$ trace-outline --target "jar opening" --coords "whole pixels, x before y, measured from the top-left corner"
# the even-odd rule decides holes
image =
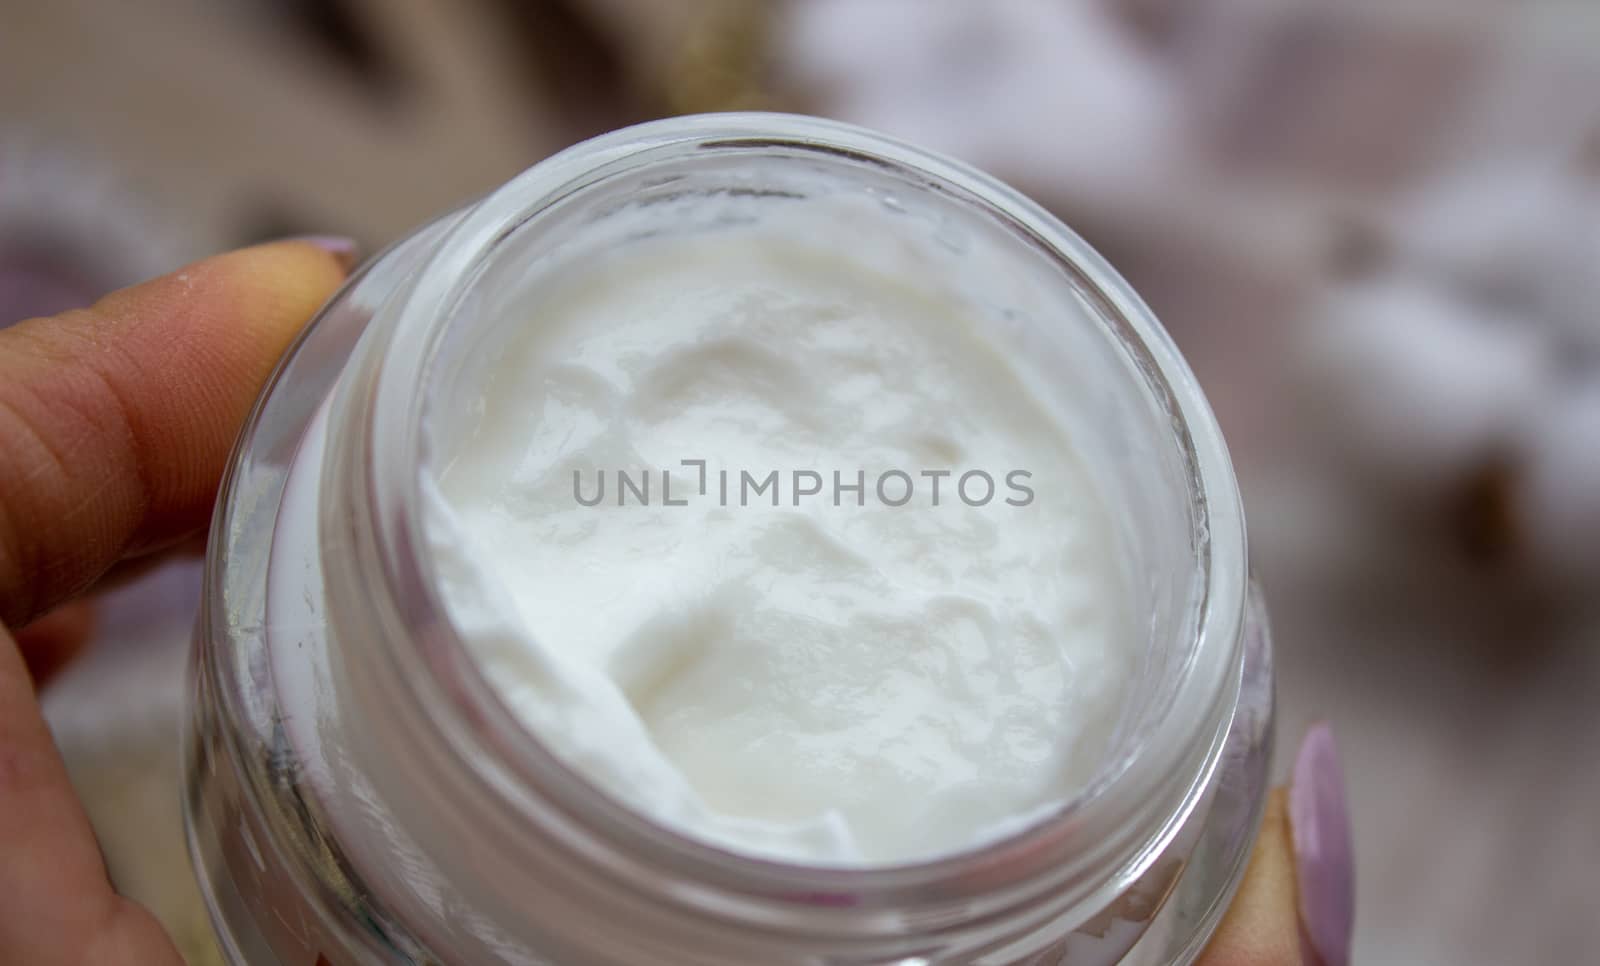
[[[372,499],[378,540],[394,550],[396,603],[416,628],[418,655],[442,688],[463,738],[491,751],[489,769],[514,809],[534,796],[613,851],[720,891],[761,898],[807,896],[828,903],[897,905],[937,884],[940,899],[976,890],[1113,894],[1128,886],[1186,815],[1217,762],[1239,663],[1246,565],[1238,492],[1219,431],[1192,375],[1146,307],[1087,245],[1035,205],[984,175],[877,135],[813,119],[753,114],[682,118],[620,132],[578,146],[532,169],[472,208],[415,281],[373,390],[371,437]],[[950,291],[964,291],[1040,398],[1048,401],[1092,457],[1085,461],[1116,528],[1117,568],[1145,646],[1100,769],[1078,795],[987,846],[908,864],[847,869],[805,866],[741,855],[674,832],[605,796],[522,726],[461,640],[439,590],[421,519],[423,481],[462,429],[452,408],[497,356],[512,309],[571,266],[668,233],[681,236],[720,232],[777,211],[804,222],[823,193],[833,200],[824,230],[839,232],[839,211],[850,213],[853,237],[885,240],[851,247],[852,253],[903,275],[907,250],[892,239],[917,237],[916,257],[943,252],[932,271]]]

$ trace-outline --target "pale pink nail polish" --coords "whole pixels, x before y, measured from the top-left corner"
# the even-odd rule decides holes
[[[359,261],[360,255],[359,245],[355,240],[344,236],[328,235],[300,236],[291,240],[303,242],[322,249],[335,257],[345,272],[351,271]]]
[[[1289,801],[1298,886],[1300,918],[1308,939],[1323,966],[1348,966],[1354,915],[1353,853],[1343,774],[1331,728],[1324,722],[1313,727],[1305,737],[1296,760],[1290,786]]]

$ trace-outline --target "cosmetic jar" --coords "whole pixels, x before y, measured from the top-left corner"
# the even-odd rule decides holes
[[[185,735],[185,818],[192,858],[225,957],[233,964],[537,964],[545,966],[1095,966],[1191,963],[1232,899],[1261,819],[1272,730],[1271,654],[1263,612],[1249,578],[1240,495],[1221,434],[1194,377],[1146,306],[1084,242],[1034,203],[968,166],[864,130],[812,118],[754,113],[673,118],[604,135],[545,160],[479,201],[428,224],[361,267],[300,337],[269,382],[235,449],[211,530]],[[856,222],[817,220],[825,244],[871,263],[887,237],[917,242],[920,266],[960,292],[998,350],[1024,363],[1059,412],[1106,504],[1138,628],[1131,683],[1106,756],[1083,792],[1000,839],[917,863],[856,868],[815,867],[735,853],[662,826],[600,790],[523,726],[474,660],[443,601],[422,519],[422,471],[433,457],[429,421],[467,397],[457,390],[478,371],[481,333],[537,303],[543,279],[633,244],[721,232],[826,200],[850,205]]]

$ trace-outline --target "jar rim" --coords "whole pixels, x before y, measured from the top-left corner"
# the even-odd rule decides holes
[[[1220,429],[1188,365],[1148,307],[1104,260],[1059,220],[1009,186],[962,163],[855,126],[804,116],[751,112],[679,117],[623,129],[576,145],[530,168],[470,209],[429,259],[400,303],[393,339],[385,349],[368,407],[367,446],[371,465],[414,468],[425,465],[423,382],[442,326],[496,244],[548,206],[593,182],[600,171],[694,148],[810,150],[904,170],[974,200],[1025,233],[1087,292],[1096,323],[1110,326],[1172,418],[1191,500],[1195,562],[1191,599],[1193,636],[1170,703],[1155,719],[1137,754],[1122,755],[1076,796],[1039,819],[988,843],[903,864],[856,867],[812,866],[735,852],[655,822],[608,795],[565,763],[519,722],[455,633],[423,540],[421,472],[373,473],[366,480],[388,595],[411,627],[421,627],[415,655],[396,647],[395,660],[419,660],[442,686],[457,732],[487,747],[504,777],[566,806],[562,813],[613,846],[733,895],[869,898],[870,906],[903,908],[928,895],[947,900],[1014,890],[1036,895],[1045,882],[1058,893],[1076,883],[1079,896],[1118,894],[1141,875],[1187,818],[1219,763],[1241,665],[1247,570],[1244,523],[1238,488]]]

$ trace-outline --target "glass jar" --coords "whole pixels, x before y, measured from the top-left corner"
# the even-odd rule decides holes
[[[1170,339],[1127,285],[1075,235],[1027,199],[971,168],[854,127],[780,114],[730,114],[677,118],[609,134],[549,158],[478,202],[422,228],[361,268],[300,338],[267,387],[235,451],[213,526],[193,667],[193,707],[186,733],[186,819],[193,860],[226,958],[237,964],[526,963],[550,966],[780,966],[972,964],[1015,966],[1188,963],[1198,953],[1230,899],[1251,847],[1265,796],[1272,713],[1270,645],[1248,574],[1239,493],[1216,421]],[[449,407],[475,369],[473,337],[570,260],[663,234],[710,232],[826,198],[851,202],[879,235],[922,243],[922,265],[961,290],[998,345],[1043,378],[1110,507],[1145,637],[1112,752],[1088,789],[1030,827],[974,850],[910,865],[853,869],[803,867],[730,853],[655,824],[602,793],[520,726],[457,637],[437,592],[418,514],[430,414]],[[857,222],[817,228],[867,261],[878,256]]]

